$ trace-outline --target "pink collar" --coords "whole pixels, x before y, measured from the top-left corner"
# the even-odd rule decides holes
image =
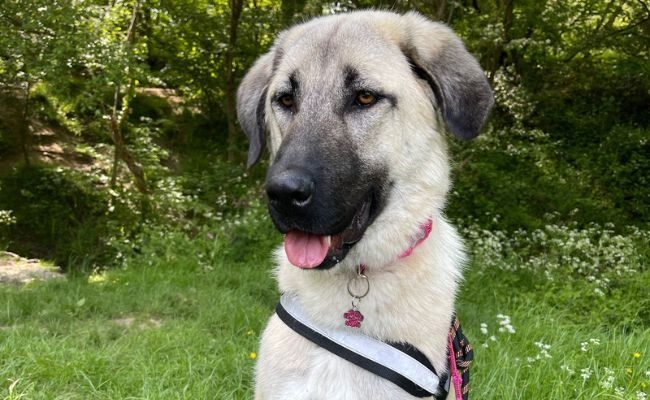
[[[397,259],[402,259],[410,256],[417,246],[418,246],[428,238],[432,230],[432,225],[433,223],[431,217],[427,221],[420,226],[420,230],[412,239],[412,244],[402,253],[400,255]],[[358,266],[359,268],[359,274],[363,274],[366,270],[368,266],[364,263],[362,263]]]
[[[405,250],[399,257],[401,259],[410,256],[415,248],[428,238],[432,230],[432,220],[430,217],[425,223],[420,226],[420,230],[417,235],[413,238],[413,242],[410,247]]]

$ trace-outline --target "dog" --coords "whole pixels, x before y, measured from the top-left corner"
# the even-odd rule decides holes
[[[346,343],[361,340],[361,349],[379,356],[368,363],[373,365],[402,355],[387,356],[385,346],[376,351],[369,343],[403,344],[416,351],[441,381],[451,373],[449,342],[455,299],[465,259],[462,240],[442,214],[450,187],[450,168],[445,133],[467,140],[478,135],[493,105],[492,91],[479,64],[449,27],[412,12],[401,14],[385,11],[357,11],[312,19],[280,33],[269,51],[258,59],[244,77],[237,91],[237,111],[240,124],[249,141],[248,166],[256,164],[267,147],[272,157],[265,183],[270,218],[284,237],[284,244],[275,251],[278,286],[287,302],[270,319],[262,335],[255,373],[255,400],[322,400],[444,398],[462,398],[455,383],[440,391],[409,391],[390,377],[393,366],[373,372]],[[303,319],[312,335],[314,331],[340,337],[343,355],[298,331],[297,325],[304,330]]]

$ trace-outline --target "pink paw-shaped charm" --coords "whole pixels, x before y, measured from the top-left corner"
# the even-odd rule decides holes
[[[364,317],[361,312],[355,309],[351,309],[343,315],[346,320],[345,325],[354,328],[360,328],[361,324],[361,323],[364,319]]]

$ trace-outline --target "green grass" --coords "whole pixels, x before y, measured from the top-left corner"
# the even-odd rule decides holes
[[[214,240],[203,234],[193,239],[178,233],[169,233],[141,249],[141,255],[130,258],[126,267],[85,278],[72,278],[65,282],[38,283],[23,287],[0,287],[0,395],[4,399],[242,399],[250,397],[253,360],[250,355],[256,351],[259,334],[275,303],[276,295],[268,267],[262,264],[261,258],[267,259],[268,254],[254,254],[241,261],[225,257],[221,249],[228,238],[218,234]]]
[[[174,231],[143,236],[137,251],[124,255],[123,266],[89,277],[71,277],[66,281],[0,287],[0,399],[252,399],[252,374],[259,335],[278,298],[270,270],[270,250],[279,239],[259,210],[237,223],[224,225],[222,230],[201,230],[191,237]],[[647,314],[647,290],[650,274],[645,264],[648,247],[634,234],[625,246],[616,241],[592,241],[593,248],[617,247],[628,260],[632,269],[615,280],[608,269],[591,272],[609,280],[602,295],[593,296],[594,286],[570,266],[580,261],[579,255],[563,263],[554,258],[562,247],[552,238],[583,234],[573,230],[550,230],[549,237],[522,244],[522,236],[507,246],[520,247],[516,256],[500,247],[498,255],[487,233],[470,227],[465,232],[472,244],[473,264],[469,267],[457,309],[464,329],[475,348],[475,362],[472,369],[471,399],[645,399],[650,379],[650,329]],[[533,257],[540,257],[553,267],[550,274],[532,267],[540,264]],[[617,317],[596,318],[603,310],[616,311]],[[632,299],[614,295],[620,291],[631,294]],[[493,233],[501,244],[508,240]]]
[[[464,330],[475,348],[475,361],[472,371],[472,397],[476,399],[646,399],[650,383],[650,272],[648,268],[649,232],[631,228],[626,235],[615,235],[611,228],[594,226],[580,229],[565,226],[549,225],[545,229],[528,232],[507,233],[495,231],[483,231],[475,226],[464,229],[465,235],[469,237],[473,261],[458,301],[458,310]]]
[[[650,348],[650,331],[647,326],[638,326],[631,329],[618,326],[608,326],[585,320],[575,315],[575,308],[569,303],[562,309],[545,301],[543,292],[520,293],[517,288],[506,289],[498,284],[492,287],[492,279],[499,279],[499,271],[489,278],[470,272],[458,306],[463,329],[474,345],[475,360],[472,370],[472,399],[643,399],[648,390],[650,364],[648,360]],[[504,328],[503,321],[509,321],[513,333]],[[481,331],[481,324],[486,324],[488,328]],[[650,277],[646,271],[644,280],[648,281]]]

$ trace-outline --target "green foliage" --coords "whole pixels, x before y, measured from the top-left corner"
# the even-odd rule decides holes
[[[650,221],[650,148],[650,129],[646,128],[642,129],[624,126],[615,126],[610,131],[608,135],[599,143],[597,148],[589,148],[577,156],[575,162],[581,170],[588,171],[603,197],[610,199],[611,207],[618,210],[622,210],[630,221]]]
[[[574,221],[584,226],[592,222],[603,224],[614,221],[618,225],[635,224],[646,227],[650,217],[646,204],[650,199],[650,186],[646,184],[648,173],[648,131],[625,127],[620,127],[612,130],[606,141],[590,151],[578,153],[567,153],[561,144],[540,130],[525,130],[521,128],[511,128],[489,132],[472,143],[453,143],[457,163],[455,169],[455,185],[448,209],[449,215],[460,218],[474,218],[486,227],[515,229],[522,228],[535,229],[547,224],[549,215],[556,221]]]
[[[116,211],[115,204],[104,193],[95,191],[84,176],[69,170],[32,167],[23,167],[2,179],[0,193],[0,208],[10,210],[13,221],[9,226],[9,245],[12,250],[21,254],[29,254],[52,260],[64,266],[82,262],[90,266],[108,261],[110,253],[105,240],[116,233],[111,232],[116,222],[113,218],[124,212],[118,202]]]
[[[54,2],[42,0],[4,2],[0,7],[1,33],[0,40],[0,86],[20,85],[30,81],[35,82],[52,71],[60,68],[59,61],[70,55],[76,43],[73,30],[75,25],[76,9],[70,1]]]
[[[8,247],[10,239],[10,227],[17,222],[11,210],[4,210],[0,209],[0,250],[4,251]]]
[[[487,224],[497,215],[503,227],[543,227],[545,215],[559,213],[560,219],[577,221],[583,224],[590,222],[645,225],[650,219],[646,205],[650,197],[650,189],[644,183],[648,174],[648,112],[650,80],[645,72],[650,64],[650,54],[640,43],[647,43],[647,8],[640,2],[613,2],[596,0],[587,2],[475,2],[473,7],[465,7],[453,26],[467,39],[469,47],[477,54],[493,83],[497,102],[486,137],[470,145],[454,146],[460,163],[457,172],[458,187],[451,204],[451,214],[458,216],[470,215]]]
[[[77,135],[79,152],[99,166],[71,179],[96,197],[88,202],[106,204],[117,198],[125,203],[121,212],[104,217],[117,219],[108,230],[138,232],[135,222],[144,220],[167,227],[179,224],[193,230],[212,219],[238,214],[262,196],[256,189],[263,172],[253,178],[238,171],[239,166],[214,161],[212,154],[225,154],[228,145],[225,133],[229,116],[225,114],[227,62],[232,20],[230,3],[224,1],[186,0],[171,3],[155,0],[52,2],[37,1],[0,3],[0,66],[0,85],[8,96],[26,104],[11,108],[13,114],[27,112],[27,120],[17,123],[0,112],[0,153],[17,154],[21,141],[15,132],[34,119]],[[456,189],[450,201],[449,215],[479,221],[483,226],[514,231],[520,228],[539,229],[552,221],[573,220],[586,227],[590,222],[643,225],[650,219],[648,173],[648,76],[649,54],[644,46],[646,9],[638,2],[615,3],[603,0],[583,2],[507,2],[484,0],[470,3],[409,1],[393,3],[395,10],[417,9],[428,16],[448,22],[464,37],[470,49],[478,56],[494,86],[497,105],[486,133],[473,143],[454,144]],[[278,30],[301,17],[374,6],[386,6],[382,2],[260,1],[243,5],[232,68],[239,78],[256,57],[269,46]],[[125,167],[119,161],[112,166],[112,129],[109,122],[114,118],[120,123],[124,144],[151,190],[147,200],[139,197]],[[18,222],[5,230],[5,241],[17,245],[22,239],[7,237],[37,214],[21,217],[12,202],[6,202]],[[119,243],[121,235],[108,234],[91,223],[83,237],[96,236],[100,242]],[[25,182],[11,184],[27,188],[40,185],[39,176],[17,174]],[[32,224],[45,232],[43,218]],[[70,226],[63,212],[62,219],[56,226]],[[71,259],[53,250],[58,260]],[[243,134],[238,144],[243,154]]]
[[[260,171],[251,176],[241,176],[241,166],[227,163],[212,155],[204,154],[183,166],[185,172],[179,176],[170,175],[164,168],[150,169],[151,193],[146,198],[128,188],[104,189],[110,179],[101,168],[89,174],[83,174],[68,168],[22,167],[0,180],[0,207],[2,218],[0,222],[0,245],[14,252],[52,260],[72,272],[86,272],[120,264],[122,258],[118,255],[140,248],[144,239],[143,227],[162,232],[179,228],[189,235],[196,235],[206,226],[220,226],[219,230],[233,236],[233,251],[245,253],[247,244],[261,239],[247,228],[252,221],[269,224],[264,209],[259,206],[262,200]],[[151,153],[141,155],[142,160],[152,157],[151,165],[161,165],[153,145]]]
[[[593,224],[585,228],[578,228],[577,224],[567,225],[550,223],[534,231],[520,230],[513,232],[486,229],[471,223],[462,229],[469,243],[476,273],[496,277],[503,288],[510,287],[520,290],[543,293],[549,306],[563,308],[571,322],[581,325],[588,323],[605,327],[625,329],[650,326],[650,300],[643,294],[650,283],[650,271],[646,264],[650,254],[650,232],[634,227],[618,227],[623,233],[617,233],[614,226]]]

